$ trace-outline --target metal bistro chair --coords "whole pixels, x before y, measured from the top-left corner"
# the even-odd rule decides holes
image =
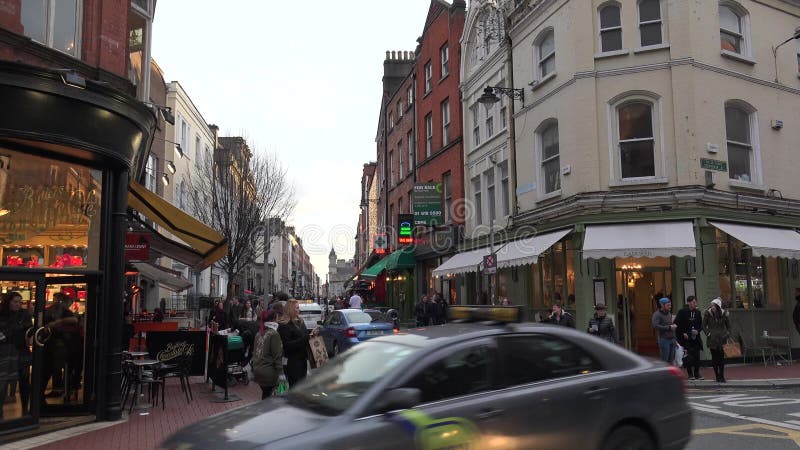
[[[766,368],[767,364],[767,354],[770,350],[770,348],[764,345],[759,344],[757,339],[754,341],[751,335],[745,332],[740,332],[738,338],[742,351],[743,361],[746,365],[748,354],[752,355],[751,364],[755,356],[760,354],[762,358],[762,362]]]
[[[175,358],[174,362],[166,363],[162,364],[156,371],[154,377],[162,381],[162,398],[167,378],[178,378],[180,382],[182,392],[186,395],[187,403],[191,403],[193,396],[191,389],[191,385],[189,381],[189,375],[191,370],[192,356],[187,354],[183,354]]]
[[[123,378],[126,380],[124,389],[122,393],[122,408],[123,410],[129,397],[131,402],[129,409],[129,415],[137,403],[137,392],[141,392],[143,386],[147,385],[150,399],[155,407],[158,403],[158,389],[161,388],[162,404],[162,409],[165,409],[164,380],[154,377],[154,371],[150,370],[141,370],[129,360],[123,362]]]

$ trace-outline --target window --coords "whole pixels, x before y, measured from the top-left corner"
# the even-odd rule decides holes
[[[426,403],[486,391],[491,389],[489,370],[492,366],[490,349],[487,344],[470,346],[452,353],[423,369],[405,385],[421,390],[421,402]]]
[[[655,176],[655,140],[653,130],[652,104],[641,101],[631,101],[617,108],[618,118],[620,172],[623,179],[630,178],[651,177]]]
[[[601,370],[600,366],[589,353],[569,342],[550,336],[538,335],[504,337],[500,338],[498,348],[504,369],[502,385],[505,387],[526,384],[541,381],[585,374]]]
[[[389,186],[393,186],[395,183],[394,161],[394,156],[393,151],[390,151],[388,156],[388,160],[389,166],[388,164],[389,172]]]
[[[479,109],[479,104],[476,104],[470,107],[470,112],[472,117],[473,127],[473,148],[477,147],[481,143],[480,134]]]
[[[604,6],[599,10],[600,22],[600,36],[601,52],[608,52],[622,50],[622,31],[620,13],[620,6],[614,3]]]
[[[643,47],[661,44],[663,39],[662,36],[662,25],[660,0],[639,0],[639,25],[641,46]]]
[[[196,166],[200,166],[202,159],[201,141],[199,135],[196,135],[195,140],[195,153],[196,151],[195,162]]]
[[[508,162],[506,161],[500,165],[501,175],[501,200],[502,212],[503,216],[507,216],[510,214],[509,193],[509,175]]]
[[[440,50],[441,70],[441,77],[443,78],[449,74],[449,50],[447,44],[443,45]]]
[[[751,309],[765,308],[781,309],[783,302],[778,258],[758,256],[753,256],[752,251],[742,242],[716,229],[717,250],[719,273],[719,290],[723,303],[723,308],[742,308]]]
[[[398,214],[403,214],[404,212],[403,206],[404,207],[403,199],[401,196],[398,200]]]
[[[543,36],[539,38],[535,47],[535,60],[537,63],[537,68],[535,73],[538,75],[538,80],[543,79],[549,75],[553,74],[555,70],[555,55],[554,34],[554,30],[547,30]]]
[[[474,27],[471,31],[467,43],[468,61],[469,73],[471,73],[500,47],[502,37],[505,35],[503,15],[499,10],[493,7],[487,7],[482,9]]]
[[[479,176],[472,179],[472,184],[474,203],[474,222],[476,226],[482,224],[482,211],[481,182]]]
[[[724,4],[720,4],[719,9],[720,33],[721,50],[743,55],[747,54],[747,44],[745,36],[746,21],[745,20],[746,16],[740,8],[736,8],[732,5]]]
[[[560,156],[559,145],[558,122],[552,121],[544,125],[539,134],[541,161],[541,177],[544,193],[547,194],[560,190]]]
[[[398,121],[403,117],[403,110],[402,99],[399,99],[397,102],[396,107],[397,111]]]
[[[414,100],[413,93],[413,88],[414,87],[410,86],[407,91],[407,103],[409,106],[413,104]]]
[[[491,220],[496,219],[496,211],[495,180],[494,167],[484,173],[484,178],[485,176],[487,190],[488,210],[489,215]]]
[[[494,134],[493,121],[493,115],[494,105],[490,106],[492,107],[484,108],[485,112],[485,123],[486,127],[485,130],[487,139],[491,138]]]
[[[398,158],[399,162],[398,166],[399,180],[403,180],[401,179],[405,176],[404,167],[404,163],[402,145],[402,141],[399,141],[397,146]]]
[[[755,126],[755,111],[744,105],[729,101],[725,106],[726,138],[726,145],[728,154],[729,178],[745,182],[752,182],[756,181],[754,170],[755,162],[754,142]]]
[[[394,116],[392,112],[390,112],[388,116],[388,125],[390,129],[394,127]]]
[[[205,147],[205,157],[207,164],[212,162],[213,160],[213,156],[211,152],[211,148],[207,145]]]
[[[443,194],[444,204],[444,215],[443,219],[445,224],[451,222],[452,193],[451,186],[451,174],[448,170],[448,172],[444,173],[442,177]]]
[[[42,44],[75,57],[80,57],[79,50],[82,13],[82,2],[75,0],[39,0],[35,1],[21,1],[21,20],[24,35]]]
[[[441,104],[442,118],[442,147],[446,146],[449,142],[450,115],[450,110],[449,99],[447,99]]]
[[[433,127],[432,113],[428,113],[425,118],[426,128],[426,157],[430,157],[432,152]]]
[[[424,68],[425,74],[424,72],[425,80],[425,92],[426,94],[430,92],[432,88],[432,69],[431,62],[429,61],[425,64]]]
[[[145,187],[152,192],[156,192],[156,186],[158,161],[157,157],[151,153],[148,157],[146,164],[145,177]]]
[[[409,173],[413,171],[415,163],[414,164],[415,159],[414,155],[415,147],[415,142],[413,138],[413,133],[411,130],[407,132],[406,142],[408,143],[408,167]]]

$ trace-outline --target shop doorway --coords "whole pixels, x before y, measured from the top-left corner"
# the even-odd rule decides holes
[[[97,277],[85,275],[65,275],[38,273],[0,273],[0,298],[12,305],[11,310],[22,309],[31,320],[18,320],[21,316],[0,314],[0,329],[7,339],[1,343],[0,357],[6,358],[2,375],[0,389],[5,389],[5,400],[1,405],[3,413],[0,422],[0,434],[39,427],[40,418],[88,413],[92,382],[91,375],[93,368],[85,363],[92,360],[86,337],[91,336],[92,330],[87,324],[91,322],[97,283]]]
[[[616,320],[620,341],[626,348],[639,354],[656,356],[659,354],[656,335],[651,324],[652,315],[656,311],[659,298],[664,295],[668,295],[671,285],[671,269],[664,267],[644,267],[639,262],[618,262],[616,279],[617,293],[617,309]]]

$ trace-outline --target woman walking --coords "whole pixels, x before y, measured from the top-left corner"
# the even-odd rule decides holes
[[[20,292],[12,291],[4,294],[0,306],[0,421],[3,417],[2,409],[8,389],[8,383],[19,382],[22,414],[28,414],[28,403],[30,391],[28,374],[30,363],[30,355],[25,332],[33,325],[30,316],[21,307],[22,298]]]
[[[715,298],[708,309],[703,313],[703,329],[707,337],[706,341],[710,350],[712,358],[712,365],[717,382],[725,383],[724,370],[724,353],[723,348],[730,336],[730,328],[729,313],[722,308],[722,300],[719,298]]]
[[[273,311],[265,311],[261,313],[260,322],[260,329],[259,334],[255,337],[253,357],[252,362],[254,373],[254,379],[258,383],[262,390],[262,400],[272,395],[273,391],[284,376],[282,360],[283,354],[281,338],[277,331],[279,326],[276,322],[277,314]]]
[[[284,307],[283,315],[279,320],[278,332],[280,335],[283,346],[283,351],[286,362],[285,372],[290,388],[294,387],[296,383],[302,380],[307,374],[309,333],[303,322],[299,316],[300,313],[299,302],[293,299],[287,301]],[[318,329],[316,328],[311,332],[315,337],[318,333]]]

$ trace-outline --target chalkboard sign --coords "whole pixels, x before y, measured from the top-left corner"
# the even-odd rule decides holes
[[[185,354],[190,354],[192,358],[191,370],[190,375],[203,375],[204,371],[205,357],[205,345],[206,333],[203,331],[148,331],[146,340],[147,348],[151,358],[164,362],[166,362]]]

